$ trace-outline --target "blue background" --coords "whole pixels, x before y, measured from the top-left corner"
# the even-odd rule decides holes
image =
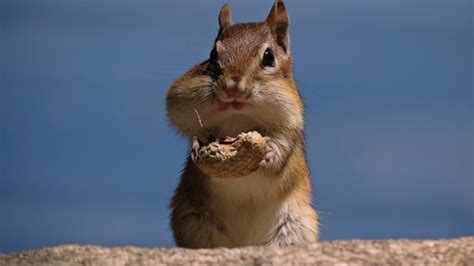
[[[66,243],[76,243],[105,245],[172,246],[173,242],[168,222],[168,202],[176,185],[187,151],[185,141],[176,136],[167,124],[164,109],[164,98],[169,85],[192,65],[207,58],[217,31],[217,14],[224,1],[0,1],[0,126],[0,252],[4,253]],[[324,0],[320,1],[287,1],[291,22],[291,35],[295,66],[294,72],[306,104],[307,151],[313,178],[315,206],[319,209],[322,221],[322,239],[445,238],[474,234],[473,187],[473,102],[472,93],[473,55],[472,1],[439,0],[427,1]],[[232,1],[234,22],[263,21],[273,2],[267,1]]]

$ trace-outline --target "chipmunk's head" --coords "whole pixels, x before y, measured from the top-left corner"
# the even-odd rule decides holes
[[[167,96],[168,112],[171,122],[182,132],[189,136],[197,135],[196,130],[201,128],[203,132],[217,132],[216,134],[228,135],[237,134],[241,132],[262,128],[271,130],[303,129],[303,105],[296,86],[292,76],[292,60],[288,30],[289,26],[289,17],[284,4],[281,0],[277,0],[273,5],[265,21],[258,23],[248,23],[232,24],[230,5],[224,5],[219,14],[219,30],[208,60],[195,67],[173,84]],[[195,113],[201,114],[202,121],[198,124]]]
[[[289,83],[293,82],[291,65],[292,61],[288,31],[289,19],[287,11],[282,1],[276,1],[264,23],[256,23],[232,24],[231,11],[229,4],[224,5],[219,14],[219,31],[208,61],[208,70],[214,77],[218,85],[216,89],[216,108],[223,111],[229,108],[238,110],[245,108],[247,104],[258,104],[258,102],[264,102],[279,95],[281,90],[289,90],[284,93],[296,93],[294,85]]]

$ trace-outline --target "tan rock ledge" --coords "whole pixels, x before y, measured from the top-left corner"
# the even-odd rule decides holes
[[[0,265],[145,265],[182,264],[203,265],[209,264],[242,265],[347,265],[451,265],[474,265],[474,237],[465,237],[449,240],[366,240],[326,241],[316,244],[283,248],[250,247],[231,249],[224,248],[195,250],[179,248],[147,248],[127,247],[107,248],[95,246],[67,245],[9,254],[10,255],[0,255]]]

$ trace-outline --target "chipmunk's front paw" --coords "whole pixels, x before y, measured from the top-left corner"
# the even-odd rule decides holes
[[[275,160],[276,154],[276,146],[275,142],[272,141],[271,137],[264,137],[266,141],[266,151],[264,155],[262,160],[259,162],[260,167],[266,168],[273,164]]]
[[[201,144],[198,138],[197,137],[193,137],[191,149],[191,158],[193,162],[197,163],[199,158],[198,154],[201,147]]]

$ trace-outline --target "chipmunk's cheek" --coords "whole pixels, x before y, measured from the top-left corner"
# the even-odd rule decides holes
[[[219,111],[224,111],[229,108],[230,104],[222,101],[217,98],[214,101],[214,107]]]
[[[257,102],[261,100],[262,98],[262,94],[261,87],[257,85],[255,85],[250,92],[248,96],[248,100],[253,101],[257,101]]]

